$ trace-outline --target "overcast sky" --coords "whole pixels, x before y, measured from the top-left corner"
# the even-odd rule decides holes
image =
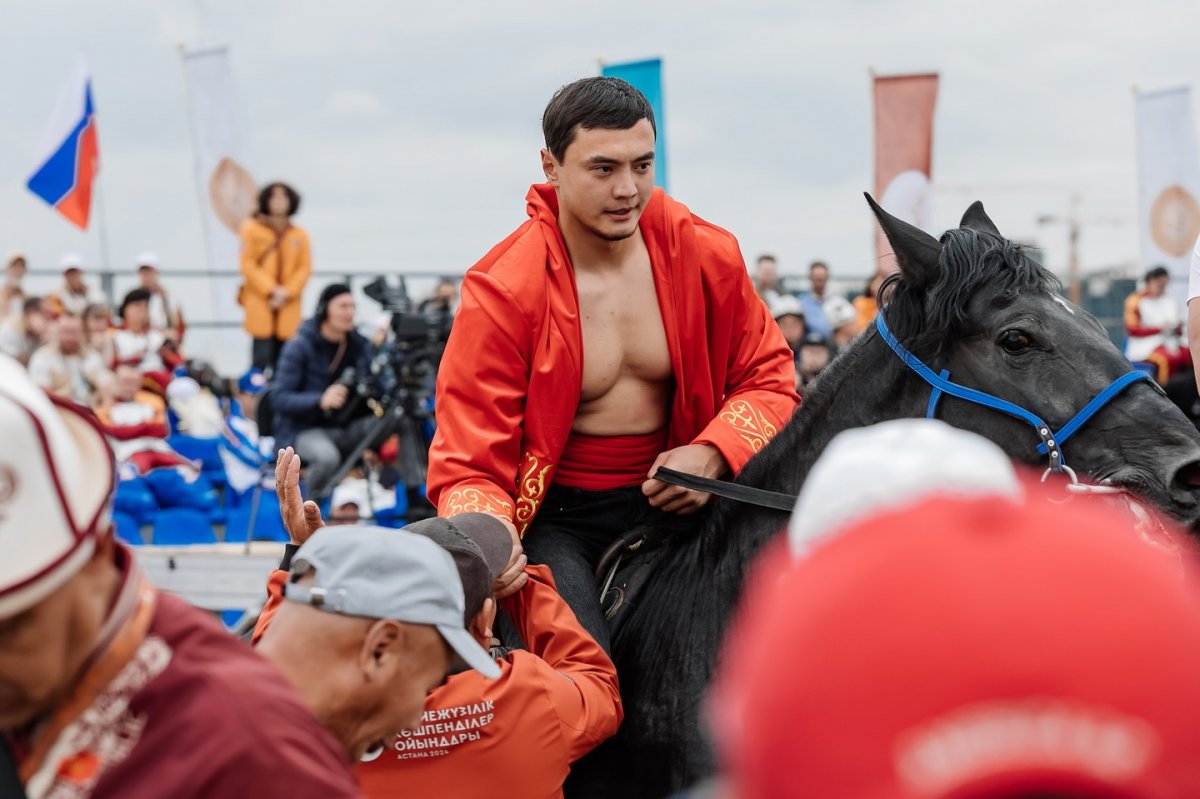
[[[873,268],[871,220],[860,193],[873,187],[869,72],[940,71],[934,136],[934,221],[939,228],[953,225],[970,200],[982,198],[1004,234],[1045,245],[1052,267],[1066,263],[1064,231],[1036,226],[1038,214],[1065,212],[1071,191],[1082,193],[1082,214],[1125,224],[1088,224],[1083,233],[1084,265],[1091,268],[1137,261],[1135,138],[1132,89],[1200,83],[1200,4],[1194,0],[1150,0],[1137,4],[1019,0],[984,4],[952,0],[665,2],[546,3],[463,0],[439,3],[350,0],[4,0],[0,92],[6,107],[0,137],[0,249],[26,249],[36,267],[53,267],[64,250],[80,250],[93,265],[101,259],[96,231],[81,235],[25,189],[38,141],[59,90],[80,51],[86,52],[93,73],[111,259],[126,268],[143,248],[158,250],[167,268],[204,268],[202,242],[179,45],[229,44],[249,170],[260,180],[286,178],[305,195],[299,222],[310,231],[318,268],[463,271],[523,219],[523,195],[539,177],[540,112],[557,86],[597,71],[597,62],[662,56],[673,194],[696,212],[737,234],[747,259],[766,249],[779,255],[782,271],[801,271],[815,256],[827,259],[836,273],[864,275]]]

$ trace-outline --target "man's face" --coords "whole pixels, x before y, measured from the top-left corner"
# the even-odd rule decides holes
[[[9,263],[4,271],[9,283],[13,285],[19,284],[25,276],[27,269],[25,259],[18,258]]]
[[[557,189],[560,223],[575,224],[604,241],[620,241],[636,233],[640,216],[654,186],[654,131],[648,119],[641,119],[631,128],[624,130],[577,128],[575,137],[564,153],[561,164],[546,150],[542,150],[542,161],[547,180]]]
[[[354,329],[356,306],[352,294],[342,294],[333,298],[327,305],[326,323],[338,334],[345,334]]]
[[[823,265],[818,265],[810,268],[810,278],[813,293],[819,296],[823,296],[828,280],[828,269]]]
[[[147,326],[149,317],[148,312],[148,302],[141,300],[128,303],[123,311],[123,322],[126,327],[139,330]]]
[[[66,285],[72,293],[83,294],[86,290],[83,271],[77,268],[67,269],[64,275]]]
[[[415,730],[420,725],[428,694],[444,683],[452,665],[451,650],[434,627],[427,625],[406,624],[405,656],[398,669],[394,673],[387,690],[388,708],[388,734],[403,730]]]
[[[830,363],[830,352],[827,346],[821,345],[804,345],[800,351],[800,373],[810,376],[814,376],[819,373]]]
[[[50,318],[48,314],[41,309],[27,310],[25,316],[25,323],[27,332],[32,335],[38,338],[43,338],[48,334],[50,326]]]
[[[756,265],[755,276],[755,281],[759,287],[769,289],[775,287],[777,280],[777,267],[774,259],[764,258],[758,261]]]
[[[71,581],[32,607],[16,616],[0,620],[0,730],[16,728],[45,713],[61,699],[79,667],[76,642],[71,641],[75,631],[74,617],[78,601],[78,585]]]
[[[776,320],[779,327],[788,345],[794,350],[805,335],[805,324],[803,319],[793,314],[786,314]]]
[[[57,338],[60,351],[64,354],[71,355],[78,353],[81,348],[83,340],[83,329],[82,322],[79,318],[71,316],[63,316],[58,321],[58,327]]]
[[[1149,296],[1154,297],[1158,297],[1163,295],[1169,282],[1169,277],[1155,277],[1147,279],[1146,284],[1146,291]]]
[[[141,376],[135,367],[123,366],[117,369],[114,395],[117,400],[123,402],[132,401],[137,393],[141,388]]]
[[[157,269],[147,266],[141,266],[138,272],[140,286],[148,290],[152,290],[156,288],[158,283],[158,273]]]
[[[93,311],[88,314],[85,319],[85,324],[89,334],[94,334],[103,333],[109,329],[110,325],[110,321],[108,315],[103,311]]]
[[[457,289],[455,284],[443,282],[438,285],[435,292],[436,299],[447,304],[452,304],[457,298]]]

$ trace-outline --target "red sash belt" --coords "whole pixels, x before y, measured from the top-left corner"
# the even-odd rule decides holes
[[[566,442],[555,472],[554,484],[596,492],[637,485],[645,481],[654,461],[666,448],[668,432],[665,428],[645,435],[597,436],[572,433]]]

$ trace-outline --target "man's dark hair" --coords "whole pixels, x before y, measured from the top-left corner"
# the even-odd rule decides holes
[[[777,259],[775,255],[769,253],[765,253],[758,256],[755,262],[756,264],[765,261],[770,261],[777,264]]]
[[[282,182],[277,181],[267,184],[260,192],[258,198],[258,210],[261,215],[269,215],[269,200],[273,190],[277,187],[282,188],[288,197],[289,201],[288,217],[297,213],[301,202],[301,197],[297,191],[289,185]]]
[[[550,100],[543,115],[542,123],[546,146],[557,161],[562,162],[566,150],[575,138],[577,126],[586,129],[628,130],[642,119],[648,119],[656,137],[657,129],[652,107],[640,91],[624,80],[608,77],[592,77],[579,80],[560,88]]]
[[[815,260],[809,264],[809,273],[811,274],[812,271],[817,268],[824,268],[828,273],[829,269],[827,264],[823,261],[819,260]]]
[[[1169,271],[1163,266],[1159,265],[1152,268],[1145,274],[1145,280],[1148,280],[1162,278],[1169,278]]]
[[[26,314],[36,311],[41,311],[43,306],[43,301],[41,297],[33,296],[26,298],[22,304],[23,313]]]

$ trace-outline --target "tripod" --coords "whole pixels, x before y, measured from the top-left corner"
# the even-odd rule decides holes
[[[394,433],[400,433],[400,447],[413,447],[417,475],[423,483],[428,467],[428,447],[430,443],[424,431],[425,423],[432,420],[432,414],[425,405],[423,392],[417,392],[401,387],[395,396],[375,403],[376,419],[367,432],[344,458],[339,465],[322,486],[317,486],[310,498],[319,503],[329,496],[350,470],[363,461],[363,456],[367,449],[380,444]],[[367,480],[369,504],[372,480]]]

